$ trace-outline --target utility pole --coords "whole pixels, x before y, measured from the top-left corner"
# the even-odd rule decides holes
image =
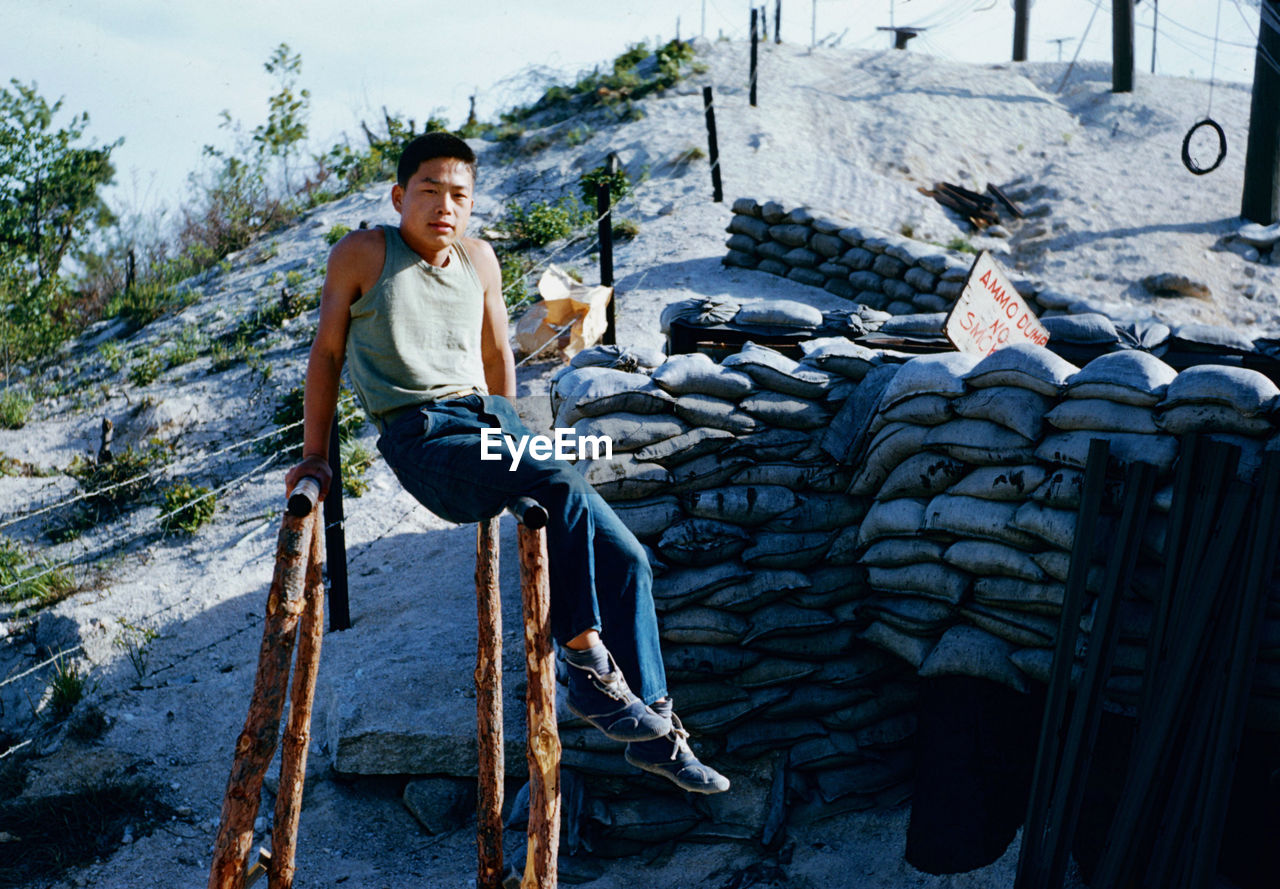
[[[1113,92],[1117,93],[1132,92],[1134,83],[1134,0],[1112,0],[1113,32]]]
[[[1029,12],[1030,0],[1014,0],[1014,11],[1015,15],[1013,43],[1013,62],[1027,61],[1027,48],[1029,24]]]
[[[1062,44],[1069,41],[1074,38],[1066,38],[1054,38],[1047,41],[1048,42],[1056,44],[1057,52],[1057,61],[1062,62]]]
[[[1280,219],[1280,74],[1272,66],[1271,60],[1280,58],[1280,0],[1263,0],[1260,4],[1260,22],[1255,64],[1245,168],[1241,215],[1251,221],[1268,226]]]
[[[811,49],[816,47],[816,10],[817,0],[813,0],[812,5],[811,34]]]
[[[1158,0],[1153,0],[1153,6],[1154,14],[1152,34],[1151,69],[1151,73],[1155,75],[1156,69],[1156,51],[1159,15]]]
[[[700,33],[703,40],[705,40],[706,32],[706,0],[702,0],[701,9],[701,29]]]

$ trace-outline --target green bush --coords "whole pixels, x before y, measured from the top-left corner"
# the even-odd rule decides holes
[[[373,464],[374,454],[361,442],[353,438],[342,441],[340,450],[343,490],[345,495],[352,497],[360,497],[368,490],[369,485],[365,477],[367,471]]]
[[[145,386],[155,381],[164,369],[164,362],[159,355],[153,352],[146,352],[131,367],[128,373],[128,379],[136,386]]]
[[[33,399],[27,395],[14,389],[8,388],[0,396],[0,428],[9,429],[18,429],[23,427],[26,423],[34,403]]]
[[[597,191],[600,184],[608,184],[611,205],[615,206],[626,196],[632,192],[632,183],[625,168],[620,167],[616,173],[609,173],[607,165],[601,165],[585,173],[580,177],[579,182],[583,203],[586,207],[595,207],[597,203]]]
[[[75,661],[65,660],[58,658],[54,664],[54,672],[49,684],[50,701],[49,705],[55,719],[65,719],[82,699],[85,692],[86,676]]]
[[[206,347],[206,338],[196,325],[188,325],[165,353],[164,358],[166,368],[174,368],[195,360]]]
[[[333,246],[347,234],[351,231],[350,227],[339,223],[330,228],[325,235],[325,239],[328,245]]]
[[[519,242],[533,246],[543,246],[553,241],[568,237],[593,220],[594,216],[583,208],[575,198],[566,196],[555,203],[540,201],[523,206],[513,201],[506,206],[505,224]]]
[[[199,527],[213,519],[216,507],[216,498],[207,487],[193,485],[187,481],[181,481],[168,486],[161,493],[161,524],[165,534],[193,534]]]
[[[42,559],[32,560],[22,548],[8,538],[0,537],[0,587],[3,591],[0,595],[0,600],[13,604],[34,598],[41,605],[57,601],[76,589],[74,574],[69,567],[53,568],[54,563]]]
[[[145,449],[126,448],[124,452],[114,455],[111,460],[100,462],[77,455],[66,470],[89,495],[81,502],[82,510],[88,512],[87,518],[91,521],[114,517],[140,501],[154,489],[155,482],[151,474],[165,463],[165,451],[162,447],[152,446]]]
[[[625,218],[623,219],[617,219],[612,226],[612,234],[615,240],[631,240],[638,236],[640,232],[640,228],[639,223],[632,219]]]
[[[304,433],[303,427],[305,386],[297,386],[285,393],[278,403],[272,418],[279,430],[277,434],[263,441],[260,448],[267,453],[283,449],[290,458],[301,459]],[[340,442],[353,438],[364,424],[364,417],[359,408],[350,397],[350,391],[342,389],[339,396],[338,421]]]
[[[509,316],[535,302],[527,284],[527,276],[535,264],[528,256],[499,242],[496,251],[500,262],[504,300],[507,307]]]

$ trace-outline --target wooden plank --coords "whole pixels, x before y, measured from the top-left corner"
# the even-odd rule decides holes
[[[1241,216],[1264,226],[1280,220],[1280,71],[1275,70],[1275,60],[1280,59],[1280,0],[1262,0],[1261,18],[1255,60],[1241,208]]]
[[[1101,716],[1105,685],[1112,666],[1119,633],[1118,613],[1120,600],[1130,587],[1154,488],[1157,467],[1149,463],[1135,462],[1130,465],[1126,474],[1122,512],[1108,560],[1104,584],[1096,603],[1083,678],[1078,689],[1062,756],[1062,765],[1051,802],[1046,834],[1046,849],[1049,853],[1048,887],[1062,887],[1068,855],[1075,833]]]
[[[1025,216],[1022,212],[1011,199],[1006,196],[1002,190],[992,183],[987,183],[987,189],[1009,212],[1015,218],[1020,219]]]
[[[1047,694],[1015,881],[1015,889],[1035,889],[1042,884],[1045,874],[1043,851],[1049,801],[1053,793],[1063,735],[1066,706],[1071,690],[1071,676],[1087,577],[1092,560],[1096,522],[1100,511],[1109,447],[1105,439],[1095,439],[1090,441],[1071,557]]]

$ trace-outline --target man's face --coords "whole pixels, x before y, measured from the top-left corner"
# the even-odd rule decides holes
[[[392,191],[393,204],[401,216],[401,228],[414,242],[433,251],[445,251],[464,234],[472,211],[474,182],[471,171],[462,161],[451,158],[434,158],[422,163],[403,189],[397,182]]]

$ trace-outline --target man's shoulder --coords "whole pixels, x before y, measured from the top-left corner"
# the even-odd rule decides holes
[[[497,261],[495,252],[489,242],[480,238],[465,236],[459,239],[468,256],[473,262],[482,261],[480,262]]]
[[[375,280],[380,273],[386,256],[386,246],[385,235],[381,228],[356,229],[348,233],[335,244],[329,255],[329,268],[344,271],[362,280],[372,276]]]

